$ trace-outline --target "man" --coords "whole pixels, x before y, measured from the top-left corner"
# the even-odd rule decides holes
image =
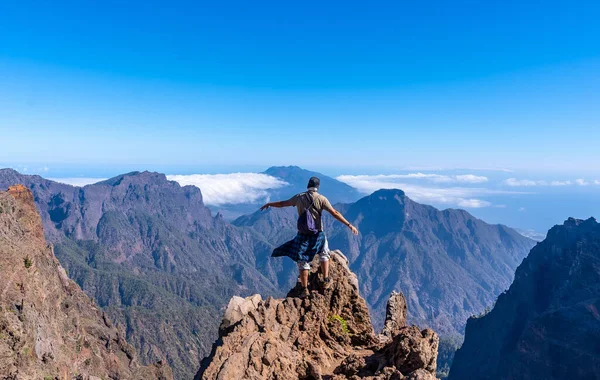
[[[317,177],[311,177],[307,186],[307,192],[297,194],[288,200],[268,203],[261,207],[261,211],[273,207],[278,208],[296,206],[299,217],[298,226],[300,227],[302,218],[307,217],[314,219],[314,231],[312,231],[312,221],[309,222],[312,232],[299,231],[295,238],[274,250],[272,257],[288,256],[297,262],[300,274],[299,278],[302,288],[300,297],[304,298],[309,295],[308,284],[308,278],[310,267],[310,263],[316,254],[320,254],[320,262],[325,288],[329,287],[330,280],[329,275],[329,250],[321,219],[323,210],[327,211],[336,219],[350,228],[354,235],[358,235],[358,230],[350,223],[334,208],[326,197],[318,193],[321,180]]]

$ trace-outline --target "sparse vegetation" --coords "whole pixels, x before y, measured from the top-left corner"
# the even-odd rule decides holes
[[[439,347],[438,347],[437,370],[437,374],[436,374],[438,378],[445,379],[449,375],[449,371],[456,352],[461,346],[463,342],[463,337],[459,335],[450,335],[446,336],[440,337]]]
[[[481,318],[485,316],[491,311],[493,307],[487,306],[484,311],[483,310],[480,314],[474,315],[471,317],[476,319]]]
[[[349,334],[349,330],[347,322],[345,319],[338,315],[333,315],[329,317],[329,321],[332,322],[336,321],[340,323],[342,330],[344,333],[345,334]]]
[[[27,269],[31,267],[33,263],[33,262],[29,256],[26,256],[24,259],[24,265],[26,269],[27,267]]]

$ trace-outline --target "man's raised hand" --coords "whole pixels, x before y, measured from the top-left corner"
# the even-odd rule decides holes
[[[271,207],[270,203],[268,203],[264,205],[260,208],[260,212],[261,211],[267,210],[270,206]]]
[[[352,225],[349,226],[351,230],[354,235],[358,235],[358,231],[357,228]]]

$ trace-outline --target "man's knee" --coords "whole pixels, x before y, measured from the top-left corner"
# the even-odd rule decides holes
[[[306,270],[310,270],[311,268],[309,263],[305,261],[300,261],[297,263],[299,271]]]
[[[327,240],[325,240],[324,246],[322,251],[319,256],[320,256],[320,262],[326,262],[330,260],[330,251]]]
[[[330,260],[330,251],[327,249],[320,253],[320,262],[326,262]]]

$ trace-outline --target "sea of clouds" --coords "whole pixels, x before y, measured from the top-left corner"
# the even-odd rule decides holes
[[[488,177],[471,174],[452,175],[424,173],[410,173],[408,174],[374,175],[343,175],[336,177],[339,181],[344,182],[365,194],[369,194],[379,189],[390,189],[394,188],[403,190],[410,198],[418,202],[455,206],[463,208],[473,208],[490,207],[493,203],[477,197],[495,194],[504,194],[512,191],[494,190],[481,187],[467,187],[463,185],[482,184],[488,182]]]
[[[526,189],[535,187],[600,186],[600,180],[573,179],[569,180],[537,180],[512,178],[491,180],[485,176],[470,173],[460,174],[426,173],[416,172],[401,174],[356,175],[341,175],[335,178],[353,187],[366,195],[380,189],[400,189],[417,202],[463,208],[504,207],[502,204],[493,204],[488,197],[506,194],[533,194]],[[181,186],[190,185],[196,186],[202,190],[204,202],[209,205],[217,206],[229,204],[257,203],[269,200],[271,191],[289,185],[286,181],[266,174],[245,172],[245,173],[213,174],[167,175],[167,179],[178,182]],[[104,178],[54,178],[55,181],[76,186],[83,186],[104,180]]]
[[[203,174],[181,175],[168,175],[167,179],[178,182],[181,186],[192,185],[199,187],[202,192],[204,202],[209,205],[213,205],[217,206],[226,204],[254,203],[269,199],[269,190],[280,188],[289,184],[288,183],[275,177],[260,173],[233,173],[229,174]]]

